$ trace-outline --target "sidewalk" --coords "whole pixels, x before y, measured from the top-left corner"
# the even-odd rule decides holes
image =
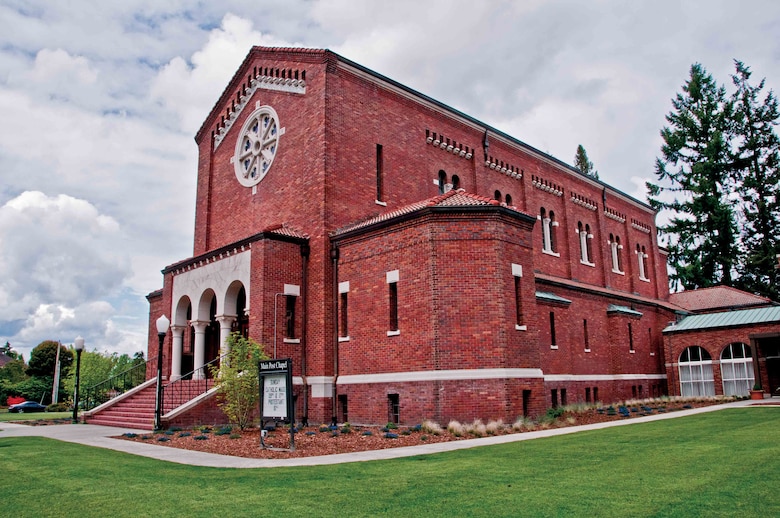
[[[199,466],[225,468],[265,468],[322,465],[389,459],[442,452],[488,445],[501,444],[569,434],[589,430],[594,430],[673,418],[715,411],[726,408],[747,407],[761,402],[746,400],[736,402],[668,413],[608,422],[514,434],[397,448],[313,457],[286,459],[256,459],[227,456],[111,438],[130,432],[144,434],[149,431],[94,425],[71,424],[39,426],[29,426],[11,423],[0,423],[0,438],[14,437],[37,436],[114,450],[170,462]]]

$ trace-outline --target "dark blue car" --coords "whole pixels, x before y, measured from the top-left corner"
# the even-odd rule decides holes
[[[8,412],[13,413],[42,412],[46,410],[46,406],[45,406],[33,401],[27,401],[13,405],[8,408]]]

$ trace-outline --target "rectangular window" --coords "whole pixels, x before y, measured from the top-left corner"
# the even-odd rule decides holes
[[[516,317],[515,326],[516,330],[526,330],[527,328],[524,322],[522,295],[522,265],[512,263],[511,265],[514,282],[515,308]]]
[[[349,337],[348,326],[348,293],[344,292],[339,294],[339,337]]]
[[[285,322],[285,338],[292,339],[296,338],[295,333],[295,309],[297,296],[287,295],[285,297],[286,301]]]
[[[341,422],[344,423],[349,422],[348,415],[348,396],[345,394],[339,394],[338,398],[340,417]]]
[[[389,330],[392,331],[398,331],[398,294],[397,283],[389,283]]]
[[[567,403],[567,389],[565,388],[561,388],[560,391],[561,401],[561,405],[566,407]]]
[[[376,147],[376,201],[380,202],[384,202],[384,191],[383,164],[383,147],[381,144],[377,144]]]
[[[400,403],[399,394],[388,394],[388,422],[398,424],[400,421]]]
[[[349,281],[343,281],[338,284],[338,291],[339,295],[338,302],[338,327],[339,341],[346,341],[349,339],[348,316],[348,293],[350,290],[350,285]]]
[[[555,314],[551,311],[549,314],[550,326],[550,330],[551,348],[556,349],[558,348],[556,339],[555,320]]]
[[[523,416],[528,417],[530,413],[530,408],[531,390],[523,390],[522,395],[522,408]]]
[[[630,352],[634,352],[634,346],[633,337],[632,324],[628,322],[628,330],[629,348]]]
[[[594,402],[598,402],[599,401],[598,396],[598,387],[593,387],[592,391],[593,395],[593,400]]]
[[[551,389],[551,404],[552,408],[557,408],[558,406],[558,394],[557,389]]]
[[[399,271],[395,270],[386,273],[386,280],[388,284],[388,297],[389,319],[389,325],[388,336],[400,334],[399,328],[398,311],[398,291]]]
[[[585,390],[585,399],[586,403],[590,403],[591,401],[591,391],[590,387],[586,387]]]
[[[583,319],[583,333],[584,345],[585,351],[590,351],[589,337],[588,330],[588,324],[587,319]]]

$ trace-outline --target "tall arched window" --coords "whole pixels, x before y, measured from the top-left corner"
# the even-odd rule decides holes
[[[720,365],[723,384],[723,391],[724,395],[744,396],[748,395],[754,384],[754,377],[753,364],[750,347],[746,344],[738,342],[727,345],[721,353],[721,361]]]
[[[557,256],[556,249],[555,228],[558,224],[555,220],[555,216],[553,211],[549,211],[549,214],[543,206],[540,210],[540,215],[539,219],[541,220],[543,237],[543,252]]]
[[[637,260],[639,275],[640,280],[648,281],[647,273],[647,257],[646,250],[644,246],[637,244],[636,247]]]
[[[460,189],[460,181],[459,176],[455,175],[453,175],[452,178],[452,189],[456,190]]]
[[[692,346],[687,348],[681,353],[679,361],[680,390],[682,396],[714,396],[715,394],[711,355],[706,350],[699,346]]]
[[[498,190],[497,189],[494,193],[494,199],[500,202],[502,198],[501,192]]]
[[[505,204],[508,206],[512,206],[512,199],[511,195],[507,194],[505,196]]]
[[[444,170],[440,170],[438,174],[438,182],[439,194],[444,194],[446,191],[447,176],[445,171]]]
[[[590,241],[593,237],[589,225],[578,222],[577,232],[579,236],[580,249],[581,255],[581,263],[593,266],[592,257],[593,259]]]
[[[616,273],[623,273],[622,268],[621,251],[623,247],[620,243],[620,238],[610,233],[609,240],[609,244],[611,253],[612,261],[612,271]]]

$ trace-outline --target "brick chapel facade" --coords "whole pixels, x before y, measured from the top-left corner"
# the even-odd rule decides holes
[[[495,419],[537,415],[555,405],[667,394],[663,331],[679,308],[669,303],[666,255],[657,242],[654,211],[643,203],[490,126],[328,50],[253,47],[195,136],[199,151],[193,256],[163,269],[163,289],[150,294],[149,377],[155,376],[158,342],[154,322],[161,314],[169,315],[172,324],[163,346],[163,376],[168,379],[208,376],[203,366],[221,355],[229,332],[240,331],[262,344],[269,356],[293,359],[296,414],[313,422],[346,421],[368,423]]]

